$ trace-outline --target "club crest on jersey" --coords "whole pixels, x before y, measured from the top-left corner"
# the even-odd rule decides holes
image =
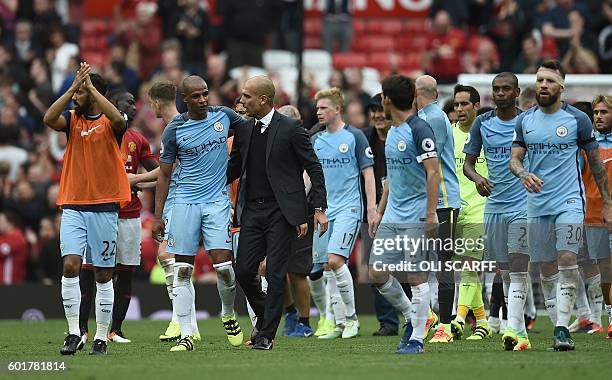
[[[403,152],[405,151],[407,147],[406,143],[403,140],[399,142],[397,146],[398,150],[398,151]]]
[[[465,140],[465,144],[468,144],[470,142],[471,138],[471,134],[469,133],[468,133]]]
[[[63,242],[61,242],[59,248],[60,246],[60,252],[63,253],[64,251],[64,247],[65,247]]]
[[[557,136],[561,137],[565,137],[567,135],[568,131],[566,127],[560,126],[562,127],[557,127],[556,132]]]
[[[173,238],[170,237],[167,242],[167,244],[169,247],[173,247],[174,246],[174,242]]]
[[[366,157],[372,159],[374,157],[373,154],[371,147],[368,147],[365,149],[365,153]]]
[[[344,143],[343,143],[339,145],[339,148],[338,148],[341,153],[345,153],[348,152],[349,148],[348,144]]]
[[[422,141],[421,145],[423,150],[427,152],[432,151],[435,149],[435,145],[434,141],[430,138],[426,138]]]
[[[132,141],[131,140],[128,144],[128,148],[130,152],[135,152],[136,148],[136,144]]]
[[[213,126],[214,130],[218,132],[222,132],[224,128],[223,124],[220,122],[215,122]]]

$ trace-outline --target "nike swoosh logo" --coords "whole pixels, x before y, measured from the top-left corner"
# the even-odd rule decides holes
[[[103,261],[107,261],[111,259],[113,257],[105,257],[107,258],[102,258]]]
[[[81,131],[81,136],[87,136],[91,134],[92,132],[100,127],[101,127],[101,125],[97,125],[86,131]]]
[[[525,134],[528,134],[534,131],[535,130],[529,130],[531,131],[526,131]]]
[[[493,134],[486,134],[486,137],[489,138],[495,135],[495,133],[491,133]]]
[[[191,139],[190,135],[189,137],[183,137],[181,141],[183,142],[187,141]]]

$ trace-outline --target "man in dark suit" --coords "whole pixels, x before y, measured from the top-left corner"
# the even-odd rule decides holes
[[[228,170],[228,183],[240,177],[240,182],[233,224],[241,226],[236,263],[236,276],[257,317],[256,333],[253,337],[253,349],[270,350],[283,310],[283,295],[287,270],[287,261],[291,246],[292,233],[301,238],[306,237],[308,226],[307,222],[308,208],[303,179],[303,170],[309,175],[312,185],[312,199],[315,209],[314,224],[322,235],[327,229],[325,184],[322,168],[312,147],[307,132],[299,121],[291,119],[275,111],[273,105],[275,89],[271,80],[263,75],[249,79],[243,86],[241,102],[252,119],[246,121],[236,129]],[[266,278],[268,282],[267,297],[262,291],[257,275],[258,265],[265,257],[267,261]]]

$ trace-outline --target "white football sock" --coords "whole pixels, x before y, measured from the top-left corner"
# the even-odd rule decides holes
[[[537,316],[537,312],[534,299],[533,290],[533,286],[532,282],[531,277],[528,272],[527,279],[528,288],[527,293],[527,297],[525,307],[525,311],[527,315],[531,318],[535,318]]]
[[[79,281],[79,276],[68,278],[62,276],[61,283],[62,285],[61,292],[65,314],[68,324],[69,334],[80,336],[81,335],[79,327],[79,314],[81,298],[81,293]]]
[[[585,281],[587,288],[587,294],[590,308],[591,312],[591,316],[590,320],[598,325],[602,325],[601,319],[603,299],[603,295],[601,287],[601,276],[602,275],[598,274],[594,276],[586,279]]]
[[[160,260],[160,264],[164,270],[165,276],[165,281],[168,294],[170,300],[172,305],[172,322],[178,322],[176,315],[176,309],[174,306],[173,285],[174,275],[174,270],[175,258],[168,258],[170,259]]]
[[[356,319],[355,304],[354,290],[353,279],[346,263],[337,270],[333,271],[336,278],[338,288],[343,302],[345,306],[347,318]]]
[[[103,283],[96,282],[96,294],[95,305],[96,323],[97,327],[94,339],[97,339],[107,341],[108,328],[111,323],[114,298],[114,289],[112,280],[107,281],[109,282]]]
[[[609,325],[612,324],[612,305],[605,305],[605,309],[608,316],[608,323]]]
[[[246,304],[248,313],[253,327],[255,327],[255,326],[257,322],[257,317],[249,302],[247,299]]]
[[[484,275],[484,280],[486,296],[489,304],[491,302],[492,290],[493,283],[496,273],[494,272],[486,272]]]
[[[458,302],[459,292],[459,284],[461,280],[460,276],[461,272],[457,271],[454,273],[455,277],[455,286],[453,304],[452,311],[452,315],[457,315]]]
[[[428,281],[430,288],[430,308],[434,311],[438,311],[438,284],[437,279],[434,272],[430,272],[429,274]]]
[[[326,296],[325,301],[326,315],[326,319],[333,322],[335,321],[334,310],[332,306],[332,301],[330,291],[330,286],[327,281],[324,274],[324,276],[323,277],[325,281],[325,292]]]
[[[405,293],[401,285],[398,280],[394,277],[390,275],[388,281],[379,288],[377,288],[380,294],[397,310],[401,312],[404,317],[406,322],[411,321],[412,311],[412,304]]]
[[[236,289],[236,280],[234,270],[232,265],[232,261],[225,262],[213,265],[217,273],[217,286],[221,302],[222,308],[221,317],[228,317],[234,315],[234,304]]]
[[[428,318],[429,304],[428,302],[429,298],[429,285],[426,281],[425,283],[411,287],[412,293],[412,303],[411,322],[413,330],[410,340],[415,340],[423,343],[426,322]]]
[[[508,300],[510,281],[510,274],[509,270],[501,270],[501,274],[503,283],[504,301],[505,304],[508,305]]]
[[[174,266],[173,294],[175,299],[175,307],[177,311],[177,316],[181,331],[182,337],[190,336],[193,334],[192,317],[192,312],[194,300],[194,295],[192,292],[192,287],[191,278],[193,271],[193,265],[185,262],[177,262]]]
[[[327,280],[328,294],[330,295],[331,303],[331,307],[333,310],[334,317],[336,326],[343,325],[346,321],[346,309],[341,296],[337,285],[336,278],[332,270],[324,271]]]
[[[541,281],[541,285],[544,298],[544,303],[548,314],[554,326],[556,326],[557,322],[557,285],[559,278],[559,274],[558,272],[551,276],[540,275]]]
[[[312,298],[318,310],[321,317],[326,317],[326,298],[327,296],[325,284],[323,276],[322,275],[319,279],[315,280],[309,280]]]
[[[262,292],[266,294],[267,294],[268,283],[264,275],[260,277],[261,281],[261,284]]]
[[[591,311],[589,306],[589,302],[587,296],[585,284],[581,275],[579,273],[576,295],[575,305],[577,309],[577,316],[581,319],[588,320],[590,319]]]
[[[559,266],[559,279],[557,287],[557,322],[556,326],[568,327],[572,312],[575,303],[578,283],[580,275],[578,269],[578,265],[573,265],[571,266]]]
[[[524,311],[524,307],[527,295],[528,281],[527,283],[528,272],[512,272],[508,275],[510,276],[510,281],[508,303],[508,326],[516,332],[519,333],[525,331]]]
[[[190,286],[192,297],[191,319],[191,326],[193,334],[199,334],[199,329],[197,323],[197,311],[195,303],[195,288],[193,282],[194,281],[190,281]]]

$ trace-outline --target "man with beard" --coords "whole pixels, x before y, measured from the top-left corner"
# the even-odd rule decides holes
[[[598,150],[598,146],[588,115],[561,101],[561,94],[564,90],[565,74],[559,62],[550,60],[543,63],[536,73],[536,98],[538,105],[523,113],[517,119],[509,167],[513,174],[519,178],[528,192],[527,204],[528,238],[532,261],[540,264],[542,284],[546,306],[555,324],[553,346],[554,351],[574,350],[568,327],[575,301],[579,275],[576,255],[583,239],[584,205],[584,189],[577,157],[580,148],[585,151],[591,172],[603,199],[601,218],[609,228],[612,224],[612,202],[608,186],[608,178]],[[529,163],[525,169],[523,161],[527,152]]]
[[[132,190],[131,199],[128,203],[122,204],[119,212],[115,275],[115,294],[112,317],[111,331],[108,338],[111,342],[122,343],[129,343],[132,341],[125,337],[121,329],[124,320],[131,300],[132,276],[135,269],[140,265],[141,245],[141,226],[140,213],[142,206],[135,187]],[[126,91],[118,91],[109,94],[108,99],[127,117],[128,127],[124,135],[122,143],[122,152],[126,158],[125,165],[125,171],[130,174],[135,175],[141,165],[149,172],[158,167],[157,161],[150,150],[149,143],[143,135],[129,126],[135,115],[136,109],[134,96]],[[80,276],[80,282],[82,295],[80,315],[80,327],[83,341],[86,342],[88,333],[87,323],[89,315],[93,293],[94,274],[92,265],[88,263],[83,263]]]
[[[79,312],[81,297],[78,277],[83,258],[94,265],[97,289],[96,298],[96,315],[97,329],[90,354],[106,354],[108,326],[110,322],[114,295],[112,279],[112,270],[115,264],[119,203],[131,201],[130,189],[120,149],[121,142],[126,129],[126,119],[103,95],[106,91],[106,82],[99,74],[90,74],[92,68],[86,63],[81,63],[74,81],[66,93],[51,105],[43,119],[45,124],[57,131],[67,132],[68,138],[57,203],[63,209],[60,233],[60,248],[63,258],[62,298],[69,331],[60,353],[64,355],[72,355],[83,347],[79,327]],[[76,109],[63,112],[71,99]]]

